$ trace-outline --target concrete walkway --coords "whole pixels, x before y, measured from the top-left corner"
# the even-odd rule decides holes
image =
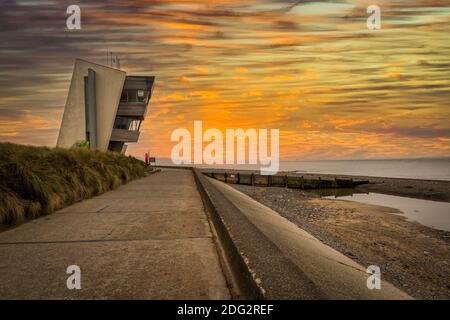
[[[228,299],[229,295],[209,226],[191,171],[186,170],[164,169],[158,173],[130,183],[105,194],[73,205],[51,215],[34,220],[4,232],[0,233],[0,299],[83,299],[87,298],[100,299]],[[81,270],[81,290],[69,290],[66,285],[67,277],[66,270],[69,265],[78,265]]]

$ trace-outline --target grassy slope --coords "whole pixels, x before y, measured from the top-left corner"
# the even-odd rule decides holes
[[[27,219],[50,213],[77,201],[97,195],[114,188],[133,179],[144,176],[147,170],[143,162],[133,158],[110,152],[91,151],[82,149],[52,149],[44,147],[37,147],[20,145],[9,143],[0,143],[0,224],[15,224],[23,222]]]

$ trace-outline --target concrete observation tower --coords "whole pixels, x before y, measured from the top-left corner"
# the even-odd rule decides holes
[[[80,59],[76,59],[59,134],[56,147],[69,148],[82,141],[88,141],[90,149],[125,153],[128,143],[138,142],[141,124],[145,117],[150,99],[155,78],[154,76],[129,76],[122,70],[94,63]]]

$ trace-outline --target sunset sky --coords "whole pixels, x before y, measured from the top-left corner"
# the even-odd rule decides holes
[[[131,154],[140,156],[147,151],[158,157],[168,157],[175,143],[170,141],[170,133],[179,127],[192,130],[194,120],[202,120],[204,128],[255,128],[280,129],[280,154],[282,159],[349,159],[450,156],[450,0],[393,0],[291,1],[287,0],[141,1],[0,1],[0,141],[55,146],[75,57],[106,64],[106,49],[120,56],[122,69],[130,75],[156,75],[156,84],[139,142],[127,149]],[[371,4],[377,4],[382,10],[382,30],[368,30],[366,26],[366,8]],[[81,30],[66,30],[66,7],[77,3],[81,8]]]

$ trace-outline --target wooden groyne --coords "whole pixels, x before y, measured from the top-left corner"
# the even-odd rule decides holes
[[[345,188],[352,188],[360,185],[370,183],[366,180],[340,179],[337,178],[333,179],[321,179],[320,177],[316,179],[309,178],[305,178],[302,176],[276,175],[263,175],[252,173],[233,173],[225,172],[203,171],[203,173],[207,176],[227,183],[260,186],[271,187],[269,186],[284,187],[302,189],[322,189]]]

